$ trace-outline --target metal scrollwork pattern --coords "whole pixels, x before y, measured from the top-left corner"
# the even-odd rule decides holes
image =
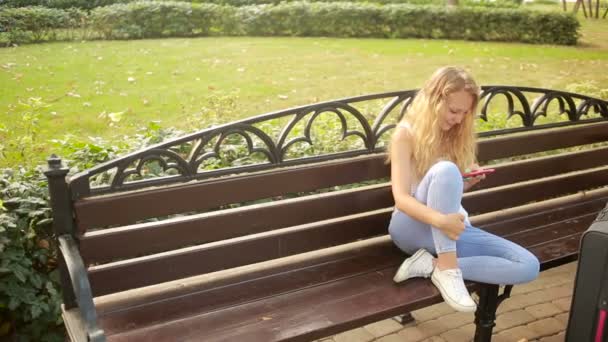
[[[86,196],[215,177],[230,174],[268,169],[278,165],[287,166],[380,152],[385,150],[384,143],[413,100],[417,90],[395,92],[362,96],[308,105],[266,114],[203,130],[135,152],[77,174],[70,180],[73,196],[78,199]],[[608,101],[566,92],[537,88],[502,86],[484,86],[480,97],[479,118],[487,122],[491,112],[490,105],[501,104],[500,115],[506,116],[506,120],[514,116],[521,117],[521,125],[481,132],[480,136],[497,135],[546,127],[556,127],[584,122],[592,122],[608,119]],[[317,126],[325,126],[328,131],[335,131],[339,141],[330,141],[328,146],[317,146],[313,132]],[[544,124],[537,124],[539,118],[550,113],[559,115],[566,114],[567,121]],[[108,181],[102,186],[92,187],[91,179],[102,174],[107,175]],[[297,145],[312,149],[310,153],[295,153]],[[348,150],[338,148],[347,138],[353,141]],[[592,111],[600,116],[595,118],[588,117]]]
[[[193,170],[197,170],[203,162],[212,158],[221,158],[221,154],[220,150],[224,142],[231,136],[237,135],[243,138],[246,143],[245,145],[249,154],[260,153],[266,157],[269,163],[274,164],[278,162],[277,157],[277,148],[271,137],[261,130],[253,126],[245,124],[228,125],[226,128],[201,137],[198,141],[188,160],[191,165]],[[252,137],[256,137],[262,140],[265,145],[262,147],[255,147]],[[213,148],[209,151],[205,151],[204,147],[213,140],[214,137],[218,140],[213,144]]]
[[[341,131],[341,139],[343,140],[350,136],[359,137],[362,141],[367,149],[373,148],[374,143],[373,136],[371,133],[369,124],[361,112],[347,103],[338,102],[327,103],[307,111],[301,111],[295,115],[286,127],[282,131],[278,140],[278,156],[280,161],[284,161],[289,148],[302,141],[312,146],[313,142],[311,135],[311,131],[316,119],[323,113],[333,113],[339,120]],[[306,122],[303,134],[303,136],[297,137],[287,140],[294,127],[303,120]],[[362,132],[354,129],[349,129],[347,119],[349,115],[357,121],[362,126]]]

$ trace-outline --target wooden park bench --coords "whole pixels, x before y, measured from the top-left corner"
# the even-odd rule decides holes
[[[68,170],[56,156],[49,159],[48,177],[56,232],[62,253],[63,318],[72,341],[311,341],[408,312],[443,301],[428,279],[414,279],[398,285],[391,280],[397,267],[407,257],[394,246],[386,233],[393,203],[389,181],[389,167],[385,162],[385,143],[416,91],[404,91],[338,100],[290,109],[207,129],[124,156],[67,178]],[[580,95],[542,89],[486,85],[480,106],[481,117],[490,121],[512,115],[519,116],[517,127],[480,132],[478,159],[498,170],[463,198],[473,224],[525,246],[538,257],[544,270],[576,259],[580,236],[608,200],[608,102]],[[479,294],[475,341],[489,341],[498,303],[509,295],[511,287],[507,285],[499,297],[499,285],[467,284]],[[554,108],[561,120],[543,124],[539,118]],[[336,141],[331,140],[335,131],[341,132]]]

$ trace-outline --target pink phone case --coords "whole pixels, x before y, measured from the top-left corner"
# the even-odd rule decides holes
[[[492,168],[488,169],[479,169],[471,171],[467,173],[463,174],[463,178],[469,178],[478,176],[495,172],[495,169],[490,169]]]

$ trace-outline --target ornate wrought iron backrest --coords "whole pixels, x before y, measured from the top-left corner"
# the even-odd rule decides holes
[[[100,165],[73,176],[70,181],[73,200],[89,196],[217,177],[229,174],[264,170],[282,166],[299,165],[327,160],[381,152],[386,149],[382,142],[404,114],[418,90],[410,90],[362,96],[313,104],[261,115],[207,129],[143,149]],[[599,121],[608,119],[608,101],[566,92],[537,88],[502,86],[483,86],[479,110],[481,119],[488,122],[489,107],[500,94],[504,95],[507,119],[518,115],[521,119],[520,127],[506,128],[478,133],[481,137],[498,135],[521,131]],[[313,124],[324,113],[332,113],[337,116],[341,131],[342,140],[352,137],[359,137],[355,149],[338,152],[324,151],[317,155],[289,156],[290,150],[297,144],[314,145],[311,135]],[[256,154],[265,160],[254,164],[213,169],[206,165],[209,161],[222,159],[221,147],[232,136],[239,136],[244,140],[249,154]],[[535,125],[539,116],[546,116],[551,102],[557,103],[559,115],[567,113],[568,121]],[[378,114],[364,114],[359,108],[372,101],[382,101],[383,105]],[[160,175],[145,174],[148,163],[157,163]],[[92,187],[92,180],[104,174],[108,185]],[[580,119],[592,109],[601,117]],[[535,97],[531,104],[524,93],[528,93]],[[397,116],[392,122],[385,122],[390,115]],[[353,129],[348,125],[358,125],[358,129]]]

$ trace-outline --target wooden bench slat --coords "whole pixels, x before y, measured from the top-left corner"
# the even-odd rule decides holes
[[[554,176],[532,181],[522,182],[489,189],[476,191],[468,193],[463,198],[463,206],[472,214],[489,212],[511,207],[534,201],[539,201],[547,199],[577,192],[606,186],[606,181],[608,178],[608,167],[602,167],[602,168],[580,171],[569,174]]]
[[[114,229],[108,229],[85,233],[80,242],[81,252],[86,263],[109,262],[110,258],[123,259],[193,245],[217,241],[274,230],[275,229],[314,222],[392,206],[393,202],[392,196],[384,184],[315,195],[210,213],[158,222]]]
[[[262,232],[293,225],[322,220],[391,206],[393,202],[389,184],[382,184],[346,190],[250,206],[131,226],[94,231],[85,233],[80,242],[81,252],[86,263],[100,263],[134,257],[194,245]],[[481,185],[480,189],[488,188],[487,184],[498,186],[512,183],[511,178],[518,180],[527,180],[580,170],[605,164],[604,160],[608,160],[608,147],[591,150],[516,162],[497,166],[498,172],[488,177]],[[215,229],[219,225],[223,229]],[[341,203],[351,204],[346,206]]]
[[[321,188],[358,182],[389,176],[389,167],[384,162],[385,154],[378,154],[337,161],[280,169],[275,171],[204,181],[194,184],[188,184],[88,198],[76,202],[75,206],[78,228],[81,233],[91,228],[132,223],[143,219],[193,211],[200,211],[228,204],[260,199],[296,192],[312,191]],[[608,140],[608,122],[581,126],[563,128],[542,132],[532,132],[513,136],[484,139],[479,142],[479,160],[484,161],[557,148],[568,147]],[[531,137],[535,143],[530,143]]]
[[[323,188],[381,178],[388,176],[388,165],[384,164],[385,154],[367,156],[303,166],[278,169],[273,171],[229,177],[189,184],[109,195],[83,199],[74,203],[79,231],[83,232],[91,228],[131,223],[143,219],[193,211],[201,211],[223,205],[267,198],[292,193],[311,191]]]
[[[530,247],[561,238],[565,236],[571,236],[585,231],[593,221],[599,212],[600,211],[570,218],[560,221],[541,226],[531,230],[527,230],[505,236],[505,238],[523,246],[528,246]]]
[[[567,263],[576,260],[578,256],[580,242],[583,232],[564,237],[560,239],[540,244],[529,248],[529,249],[541,262],[541,271]]]
[[[471,222],[475,225],[481,227],[486,227],[491,231],[503,235],[509,232],[501,232],[500,229],[512,230],[508,227],[516,226],[518,225],[510,225],[509,222],[518,222],[519,219],[526,220],[533,216],[539,219],[532,222],[537,225],[544,224],[541,222],[549,222],[552,215],[565,209],[571,209],[592,201],[608,199],[608,187],[587,191],[581,191],[573,194],[536,202],[529,203],[482,214],[471,217]]]
[[[518,213],[512,218],[499,220],[493,223],[483,225],[484,230],[500,236],[505,236],[519,230],[519,227],[531,226],[535,227],[552,222],[558,222],[573,217],[596,213],[603,208],[608,200],[608,197],[599,197],[589,200],[584,200],[580,203],[576,202],[564,208],[558,207],[552,210],[535,211],[530,214],[524,214]],[[608,189],[607,189],[600,195],[604,196],[608,195]]]
[[[478,185],[475,189],[480,190],[508,184],[551,176],[571,172],[603,166],[605,166],[608,159],[608,147],[603,147],[583,151],[567,153],[563,153],[556,155],[500,164],[497,172],[487,176],[485,180]]]
[[[479,140],[478,145],[478,159],[483,162],[520,155],[528,154],[582,145],[608,141],[608,122],[577,126],[547,130],[535,131],[501,137]]]

